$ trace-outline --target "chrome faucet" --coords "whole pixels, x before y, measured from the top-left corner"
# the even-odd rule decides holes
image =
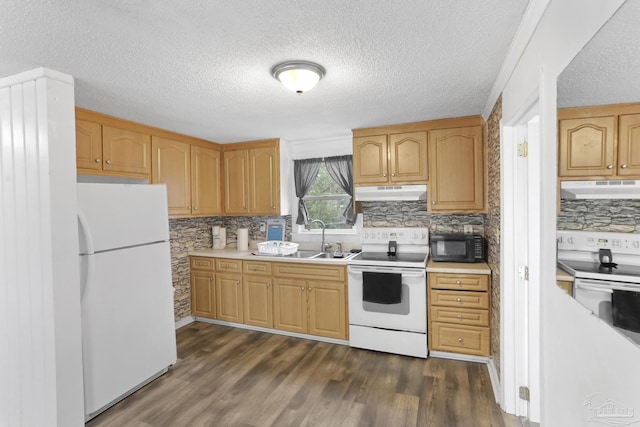
[[[322,227],[322,239],[320,248],[321,252],[325,252],[332,247],[327,243],[325,243],[325,232],[326,226],[324,222],[318,219],[317,219],[310,221],[309,225],[310,224],[315,223],[319,223]]]

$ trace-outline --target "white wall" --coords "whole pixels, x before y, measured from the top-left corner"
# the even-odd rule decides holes
[[[605,326],[555,285],[556,170],[557,161],[556,146],[556,80],[562,70],[624,1],[618,0],[604,2],[596,0],[551,0],[529,43],[520,51],[513,54],[519,59],[503,91],[503,122],[507,123],[518,115],[524,104],[530,101],[532,94],[540,99],[542,145],[529,147],[530,168],[534,168],[539,179],[538,187],[529,198],[530,216],[535,218],[529,235],[539,236],[533,244],[535,265],[530,265],[530,281],[540,286],[540,306],[531,308],[541,311],[541,339],[539,352],[533,351],[532,357],[539,357],[541,362],[541,425],[546,426],[570,427],[587,425],[589,415],[588,397],[597,394],[604,399],[610,399],[640,414],[640,350],[610,328]],[[514,343],[504,342],[503,347],[507,352]],[[547,3],[547,0],[532,0],[532,3]],[[505,239],[516,239],[518,236],[505,236]],[[502,200],[505,205],[513,200]]]
[[[44,68],[0,79],[0,161],[2,178],[0,182],[0,279],[1,286],[0,304],[0,426],[82,426],[84,421],[81,338],[80,295],[76,214],[75,127],[73,78]]]

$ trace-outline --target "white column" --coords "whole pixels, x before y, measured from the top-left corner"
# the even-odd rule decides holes
[[[76,204],[74,87],[72,77],[41,68],[0,79],[0,382],[0,425],[15,426],[80,426],[84,424],[82,369],[80,298]]]

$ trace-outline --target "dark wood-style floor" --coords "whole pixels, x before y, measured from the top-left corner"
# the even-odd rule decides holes
[[[504,427],[520,426],[517,418],[503,413],[495,402],[486,366],[481,364],[431,358],[426,360],[357,349],[344,346],[203,323],[193,323],[178,330],[178,361],[166,374],[89,422],[87,427],[158,426],[222,426],[262,427],[267,426],[363,426]]]

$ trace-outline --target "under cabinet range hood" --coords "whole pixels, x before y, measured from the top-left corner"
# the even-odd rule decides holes
[[[561,181],[561,198],[568,199],[640,199],[640,180],[604,180],[600,181]]]
[[[422,200],[426,200],[427,185],[421,185],[386,186],[365,186],[355,187],[355,201],[393,201],[410,200],[415,201]]]

